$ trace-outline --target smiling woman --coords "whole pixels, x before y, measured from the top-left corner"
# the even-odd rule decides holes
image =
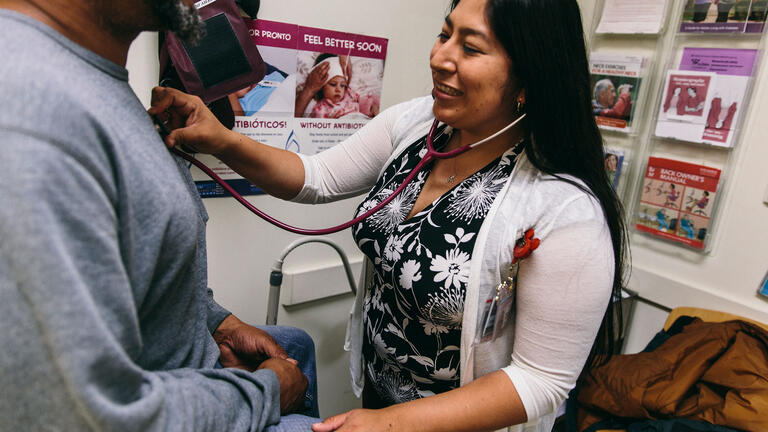
[[[270,194],[300,202],[321,204],[369,191],[357,211],[358,216],[388,197],[408,176],[426,152],[426,134],[435,119],[442,123],[434,135],[434,148],[445,152],[484,139],[512,124],[511,128],[455,158],[437,160],[419,173],[401,194],[376,214],[352,227],[352,235],[368,259],[365,266],[367,285],[359,290],[348,334],[354,390],[362,395],[365,409],[340,414],[314,426],[315,431],[439,430],[472,431],[512,426],[512,430],[543,431],[551,429],[556,409],[576,382],[583,368],[610,356],[616,320],[610,299],[621,287],[624,265],[624,231],[619,204],[605,174],[601,139],[592,114],[588,69],[579,10],[575,0],[454,0],[429,56],[433,80],[432,95],[405,102],[385,110],[345,142],[316,156],[299,155],[266,146],[221,127],[200,102],[172,90],[156,89],[151,113],[165,113],[174,130],[166,140],[168,147],[181,144],[216,156]],[[519,263],[514,249],[525,233],[527,241],[541,246]]]

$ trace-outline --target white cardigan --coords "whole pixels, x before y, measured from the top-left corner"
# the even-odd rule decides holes
[[[465,385],[475,378],[501,368],[512,381],[527,413],[528,423],[508,428],[513,431],[550,431],[554,420],[554,413],[574,385],[585,362],[599,327],[610,296],[614,270],[611,238],[602,210],[596,199],[574,185],[542,173],[532,166],[523,153],[518,157],[511,176],[495,200],[479,232],[473,251],[465,301],[461,342],[461,384]],[[368,191],[389,163],[409,145],[426,134],[433,120],[431,96],[399,104],[383,112],[357,133],[339,145],[315,156],[300,155],[305,168],[305,186],[293,201],[314,203],[336,200]],[[476,346],[474,342],[481,307],[499,282],[507,276],[515,242],[528,228],[534,228],[536,237],[541,239],[541,246],[520,265],[515,323],[511,331],[493,342]],[[362,353],[363,332],[362,313],[365,283],[360,283],[348,326],[345,349],[350,351],[352,386],[358,397],[362,391],[363,376]],[[369,262],[362,278],[370,273]]]

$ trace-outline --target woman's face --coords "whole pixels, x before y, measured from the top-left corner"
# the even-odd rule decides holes
[[[324,85],[323,90],[323,97],[337,103],[342,100],[347,87],[347,83],[345,78],[341,76],[335,76]]]
[[[511,62],[506,52],[491,30],[485,16],[486,0],[462,0],[446,19],[439,36],[430,54],[430,66],[432,70],[434,103],[433,111],[436,118],[460,130],[475,131],[479,134],[490,134],[506,126],[513,118],[517,101],[516,96],[518,92],[510,77]]]

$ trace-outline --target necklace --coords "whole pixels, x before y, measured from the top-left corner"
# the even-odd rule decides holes
[[[522,145],[525,140],[524,136],[513,146],[512,151],[512,155],[515,157],[520,154],[521,150],[523,146]],[[453,174],[446,178],[446,184],[453,184],[457,176],[456,169],[456,164],[455,159],[457,158],[452,158]]]

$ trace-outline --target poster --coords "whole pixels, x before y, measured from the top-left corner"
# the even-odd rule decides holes
[[[235,117],[233,130],[267,145],[309,155],[318,153],[337,144],[357,131],[379,112],[388,39],[302,26],[274,21],[245,19],[251,35],[267,67],[266,75],[263,79],[229,95],[228,99]],[[197,155],[198,159],[207,165],[239,193],[245,195],[261,192],[212,155]],[[193,178],[202,197],[220,197],[229,195],[197,168],[191,167]]]
[[[697,249],[704,249],[711,223],[713,204],[717,194],[721,171],[715,168],[669,159],[650,157],[647,166],[636,219],[636,228],[640,231]]]
[[[660,32],[662,26],[665,10],[666,0],[646,0],[642,1],[630,0],[606,0],[600,22],[595,33],[632,34],[656,34]]]
[[[590,56],[590,63],[592,98],[592,109],[598,126],[605,129],[627,132],[631,131],[632,120],[640,88],[642,71],[646,60],[642,57],[595,53]]]
[[[719,33],[761,33],[764,27],[768,5],[768,1],[764,0],[687,0],[679,32]]]

